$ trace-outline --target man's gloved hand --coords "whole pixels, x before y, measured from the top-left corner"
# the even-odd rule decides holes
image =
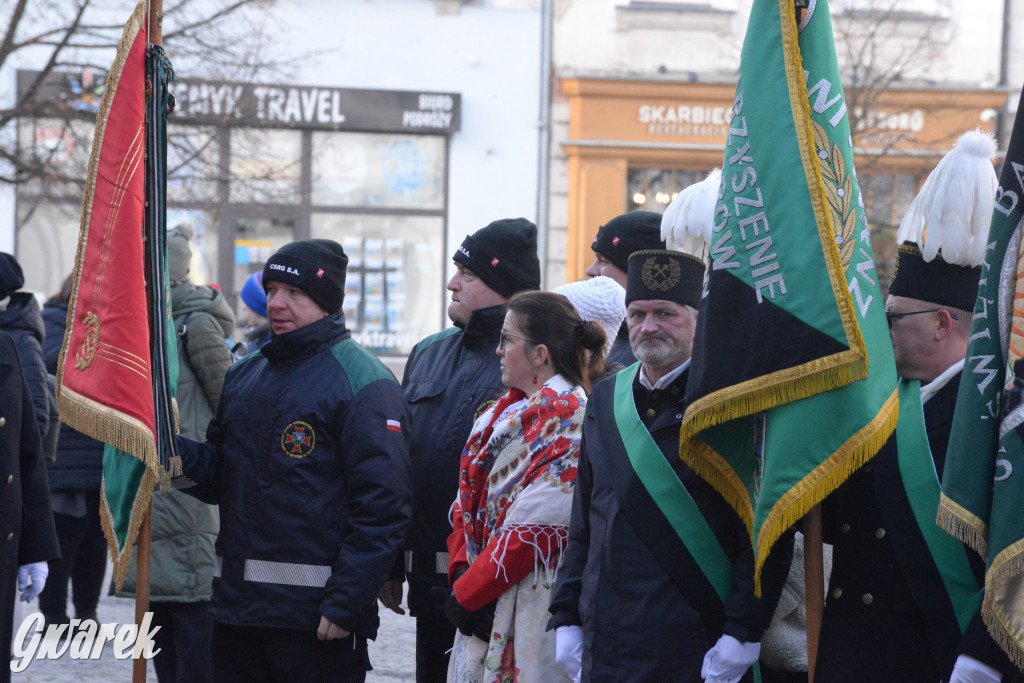
[[[18,590],[22,592],[20,598],[21,601],[28,602],[32,601],[41,593],[45,586],[48,573],[48,563],[44,561],[20,566],[18,572]]]
[[[997,670],[972,657],[961,654],[957,659],[948,683],[1000,683],[1003,675]]]
[[[403,580],[387,580],[383,585],[378,594],[378,599],[384,607],[400,615],[404,615],[405,611],[401,606],[403,591]]]
[[[760,643],[744,643],[731,636],[723,634],[714,646],[705,655],[701,672],[701,676],[708,683],[737,683],[749,667],[758,660],[760,649]]]
[[[566,673],[574,683],[579,683],[581,677],[583,644],[583,632],[581,626],[561,626],[556,628],[556,651],[555,658],[556,662]]]

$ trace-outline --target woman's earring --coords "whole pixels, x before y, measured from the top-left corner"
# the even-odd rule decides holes
[[[532,380],[534,385],[536,385],[538,382],[538,376],[535,374],[534,373]]]

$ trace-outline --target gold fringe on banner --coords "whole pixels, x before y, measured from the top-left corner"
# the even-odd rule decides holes
[[[841,447],[778,499],[761,525],[757,541],[757,551],[755,563],[755,596],[761,597],[761,570],[772,548],[782,534],[830,494],[851,475],[873,457],[892,435],[897,425],[899,414],[898,389],[895,389],[874,418],[846,441]]]
[[[988,550],[988,525],[978,517],[941,492],[936,521],[937,525],[979,553],[982,558],[987,558]]]
[[[136,494],[124,546],[119,545],[111,523],[112,515],[106,502],[105,487],[105,480],[101,485],[101,493],[100,500],[103,506],[101,513],[102,527],[109,546],[114,570],[113,575],[116,591],[120,591],[128,568],[141,524],[146,513],[149,509],[157,477],[153,470],[146,468]]]
[[[746,526],[748,534],[753,535],[753,522],[754,514],[751,500],[746,488],[735,471],[723,457],[698,436],[688,441],[680,441],[679,453],[681,460],[714,488],[736,511]]]
[[[91,400],[65,387],[58,397],[58,407],[62,421],[83,434],[111,445],[123,452],[134,456],[154,471],[158,466],[158,457],[155,438],[150,429],[139,420]]]
[[[985,596],[981,612],[990,634],[1019,669],[1024,670],[1024,634],[1020,615],[1024,615],[1024,539],[1010,545],[996,556],[986,574]],[[1016,622],[1010,615],[1017,616]]]
[[[762,412],[778,406],[846,386],[867,377],[867,366],[863,357],[852,349],[783,370],[751,379],[701,397],[687,406],[680,429],[680,441],[689,441],[701,431],[728,421]]]

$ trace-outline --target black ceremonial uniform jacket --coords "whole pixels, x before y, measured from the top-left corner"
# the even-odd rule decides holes
[[[402,384],[411,414],[411,425],[408,436],[414,483],[413,520],[406,546],[406,577],[409,583],[408,602],[412,616],[444,618],[443,606],[430,599],[431,586],[448,586],[447,570],[448,564],[447,539],[452,529],[448,512],[457,494],[460,458],[476,417],[507,390],[501,383],[500,362],[496,350],[506,310],[504,304],[474,311],[466,328],[452,327],[417,343],[406,367]]]
[[[1019,673],[989,635],[978,613],[965,633],[961,634],[951,604],[912,511],[900,476],[894,437],[826,501],[825,507],[825,541],[833,543],[833,568],[828,589],[815,680],[827,683],[850,683],[870,680],[932,683],[948,679],[958,654],[964,653],[1004,672],[1004,682],[1023,680]],[[961,375],[956,374],[924,404],[925,423],[933,462],[941,480]],[[980,585],[984,582],[984,562],[973,550],[964,547]]]
[[[0,616],[0,642],[11,643],[17,571],[21,565],[60,559],[60,550],[54,524],[42,443],[39,435],[30,393],[23,374],[16,346],[10,335],[0,331],[0,491]],[[10,680],[10,668],[5,666],[0,676],[0,680]]]
[[[749,536],[738,515],[715,490],[678,458],[678,435],[683,412],[687,371],[661,391],[649,392],[634,377],[633,390],[639,414],[666,459],[692,497],[734,566],[733,583],[724,607],[709,582],[637,477],[622,444],[614,417],[615,377],[600,381],[593,390],[585,416],[568,546],[558,571],[552,599],[550,629],[565,625],[582,625],[584,637],[582,680],[605,683],[652,682],[700,683],[703,657],[724,632],[746,642],[758,641],[769,624],[788,571],[792,548],[792,534],[786,534],[768,560],[763,577],[764,598],[756,599],[753,593],[753,558]],[[742,681],[753,680],[749,670]]]
[[[379,360],[352,340],[340,312],[275,338],[260,349],[232,366],[226,376],[220,405],[207,431],[205,444],[177,437],[184,475],[198,485],[184,491],[221,508],[221,529],[215,545],[217,557],[210,615],[214,621],[235,625],[275,626],[316,631],[321,615],[344,629],[372,640],[379,624],[376,599],[400,549],[412,510],[407,443],[402,432],[408,425],[408,411],[395,378]]]

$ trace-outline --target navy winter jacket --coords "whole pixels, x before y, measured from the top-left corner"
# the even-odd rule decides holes
[[[60,427],[56,462],[47,464],[51,491],[99,491],[102,477],[103,443],[85,435],[62,423]],[[66,329],[67,303],[63,302],[48,301],[43,306],[42,317],[45,328],[45,336],[42,349],[47,371],[55,375]]]
[[[42,345],[45,333],[39,305],[34,296],[27,292],[16,292],[11,295],[6,309],[0,312],[0,329],[10,334],[15,343],[25,379],[32,399],[32,405],[39,432],[44,444],[48,443],[47,436],[50,432],[50,420],[56,413],[55,399],[50,390],[43,356]]]
[[[448,513],[458,491],[460,458],[477,416],[508,389],[501,384],[500,361],[496,349],[506,310],[505,304],[474,311],[466,328],[452,327],[418,342],[407,364],[403,381],[404,392],[410,406],[412,424],[408,434],[415,486],[413,520],[406,546],[407,552],[406,577],[409,583],[408,605],[413,616],[444,618],[443,605],[431,597],[430,587],[448,585],[447,568],[448,564],[447,539],[452,529]]]
[[[219,623],[316,630],[322,614],[341,628],[374,639],[379,622],[375,599],[400,549],[411,513],[411,487],[407,444],[403,431],[408,425],[408,411],[396,379],[381,362],[351,339],[342,314],[338,313],[276,338],[229,369],[217,414],[209,426],[205,444],[178,437],[184,475],[198,485],[184,490],[205,502],[220,504],[221,528],[216,545],[217,559],[210,616]]]

